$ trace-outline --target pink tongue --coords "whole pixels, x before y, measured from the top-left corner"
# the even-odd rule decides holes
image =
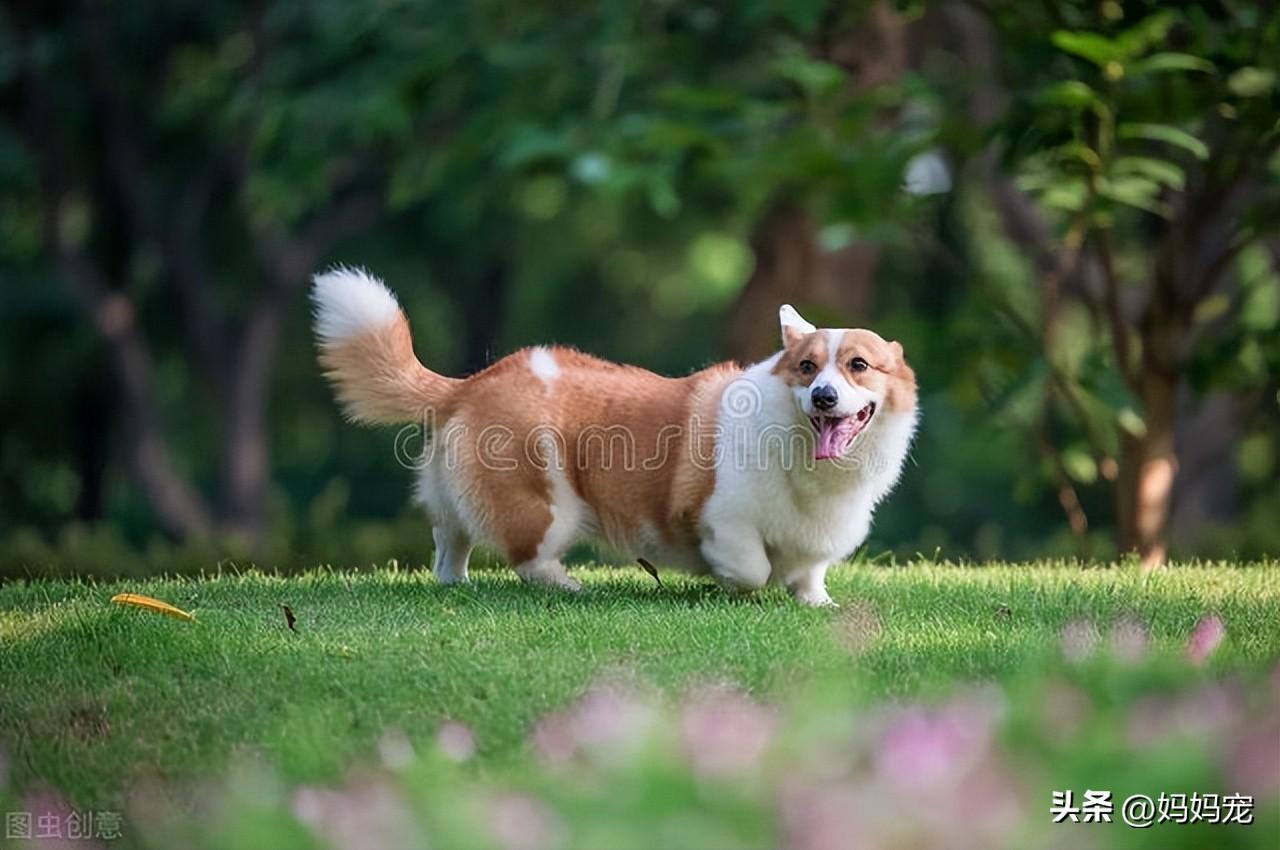
[[[815,460],[832,459],[841,456],[860,429],[860,424],[855,417],[833,418],[822,417],[818,420],[819,430],[815,452]]]

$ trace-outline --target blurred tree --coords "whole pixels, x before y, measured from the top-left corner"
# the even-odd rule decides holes
[[[263,532],[270,468],[266,407],[283,312],[297,306],[291,297],[336,241],[371,224],[382,208],[384,165],[368,152],[332,150],[335,159],[322,163],[276,158],[269,142],[298,93],[267,78],[268,68],[307,71],[303,51],[277,58],[265,6],[243,9],[242,30],[226,34],[217,9],[197,16],[153,14],[154,10],[112,10],[98,2],[15,7],[11,18],[23,112],[21,127],[33,165],[44,244],[60,278],[102,339],[118,386],[127,455],[132,476],[164,527],[177,536],[203,536],[217,529],[256,538]],[[163,424],[156,382],[156,353],[142,318],[146,297],[161,298],[165,310],[177,308],[170,330],[190,349],[190,364],[214,396],[221,432],[221,496],[215,507],[180,470]],[[135,293],[140,264],[158,264],[155,289]],[[310,63],[322,65],[323,50]]]
[[[461,366],[479,369],[493,355],[514,294],[510,248],[522,215],[538,217],[552,195],[536,196],[530,179],[555,173],[625,205],[637,193],[662,220],[681,212],[677,181],[687,201],[720,206],[724,217],[752,216],[786,183],[810,187],[865,150],[852,143],[878,106],[847,97],[848,71],[807,52],[826,15],[844,29],[832,52],[848,51],[850,19],[824,12],[824,4],[681,9],[662,3],[619,3],[567,20],[551,4],[514,7],[413,3],[361,8],[335,2],[110,7],[84,0],[13,7],[2,30],[16,60],[6,88],[12,145],[30,169],[14,168],[9,186],[39,219],[44,252],[28,260],[33,277],[51,273],[79,305],[109,357],[128,465],[134,482],[166,530],[180,537],[232,532],[256,540],[264,531],[271,480],[269,404],[281,329],[308,276],[341,241],[373,225],[404,222],[448,276],[460,308]],[[707,237],[690,254],[707,284],[724,289],[738,284],[741,250],[731,239]],[[205,455],[174,444],[169,417],[186,418],[193,408],[210,410],[217,441]],[[876,206],[876,188],[864,177],[825,189],[837,216],[855,221]],[[176,346],[183,350],[191,380],[175,406],[158,377]],[[886,130],[877,136],[881,159],[894,165],[903,155],[901,139]],[[691,282],[675,279],[658,294],[673,304],[699,304],[703,296],[676,293]],[[871,158],[865,171],[892,186],[897,177]],[[217,499],[209,497],[202,469],[218,479]]]
[[[777,350],[776,314],[779,304],[792,303],[809,315],[843,324],[867,321],[883,246],[873,239],[859,238],[838,229],[826,231],[809,211],[810,202],[838,175],[823,174],[785,184],[771,201],[750,240],[757,263],[730,314],[727,353],[749,363]],[[907,66],[907,18],[888,2],[875,2],[864,8],[856,4],[829,7],[812,38],[811,53],[827,74],[844,74],[844,81],[829,96],[833,102],[867,102],[869,94],[898,85]],[[886,129],[892,129],[900,110],[889,109],[876,120]],[[858,143],[851,138],[840,140],[854,151]],[[848,125],[836,130],[847,132],[855,128]]]
[[[1215,384],[1266,379],[1267,371],[1220,355],[1237,353],[1254,337],[1239,311],[1248,297],[1247,283],[1233,273],[1242,254],[1275,230],[1280,193],[1276,158],[1280,135],[1275,119],[1280,50],[1280,15],[1268,4],[1190,5],[1054,3],[1044,7],[1008,6],[987,10],[998,37],[1002,74],[1019,82],[999,132],[1006,160],[1017,172],[1016,186],[992,174],[992,192],[1011,238],[1028,253],[1041,279],[1041,325],[1027,329],[1042,347],[1050,368],[1038,378],[1086,434],[1103,477],[1113,477],[1120,550],[1137,552],[1148,567],[1163,563],[1178,463],[1179,398],[1198,361],[1217,348]],[[1108,342],[1108,353],[1074,338],[1064,298],[1083,305]],[[1060,56],[1046,63],[1040,34],[1047,30]]]
[[[0,6],[0,387],[9,419],[0,439],[0,538],[24,553],[102,544],[95,565],[148,538],[157,523],[173,537],[236,534],[280,551],[418,557],[422,530],[398,517],[407,476],[379,436],[340,427],[313,361],[303,288],[314,268],[337,259],[369,264],[396,286],[425,360],[446,371],[471,371],[520,343],[559,341],[661,370],[683,371],[727,353],[749,358],[773,348],[778,301],[793,300],[820,322],[859,321],[905,341],[924,384],[925,420],[915,453],[929,476],[908,476],[876,529],[899,550],[1001,556],[1071,552],[1062,510],[1082,552],[1109,550],[1112,524],[1152,562],[1162,554],[1172,479],[1180,517],[1197,520],[1238,503],[1247,552],[1267,551],[1275,489],[1276,243],[1262,241],[1275,216],[1276,13],[1263,4],[1046,3],[607,0],[569,13],[557,2],[175,2],[110,5],[96,0]],[[107,522],[83,534],[74,518]]]

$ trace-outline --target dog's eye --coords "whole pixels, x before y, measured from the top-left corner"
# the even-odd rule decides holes
[[[813,375],[817,370],[817,365],[812,361],[807,359],[801,361],[799,365],[800,372],[805,375]]]
[[[849,367],[852,371],[859,372],[865,371],[868,367],[868,364],[866,360],[860,357],[855,357],[849,361]]]

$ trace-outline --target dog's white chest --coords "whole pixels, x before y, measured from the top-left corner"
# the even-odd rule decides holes
[[[822,564],[850,555],[868,536],[875,507],[896,482],[914,431],[914,415],[885,414],[871,425],[840,464],[813,459],[812,435],[798,441],[794,438],[792,400],[765,378],[752,382],[757,389],[757,407],[740,420],[726,415],[725,442],[717,467],[716,484],[703,512],[704,525],[713,534],[739,534],[759,538],[777,575]]]

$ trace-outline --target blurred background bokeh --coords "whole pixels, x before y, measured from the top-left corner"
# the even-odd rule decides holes
[[[308,275],[334,262],[369,266],[403,298],[423,361],[448,374],[465,374],[524,344],[553,341],[677,375],[722,358],[759,358],[775,346],[777,304],[789,301],[819,324],[868,326],[902,341],[922,383],[923,426],[901,488],[881,510],[865,556],[980,558],[1255,557],[1280,553],[1280,159],[1280,10],[1272,2],[961,2],[606,0],[602,2],[66,2],[6,2],[0,27],[0,575],[191,571],[250,561],[277,568],[427,561],[430,535],[407,499],[411,476],[395,459],[393,436],[344,424],[315,366],[306,297]]]

